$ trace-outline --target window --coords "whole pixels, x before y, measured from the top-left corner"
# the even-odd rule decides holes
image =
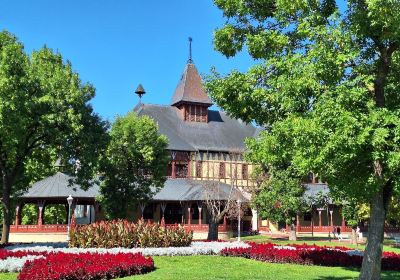
[[[202,176],[202,163],[203,162],[199,161],[197,162],[196,163],[196,177],[201,178]]]
[[[226,178],[225,169],[225,163],[221,162],[219,165],[219,178],[224,179],[222,178]]]
[[[242,167],[242,179],[248,179],[248,166],[247,164],[243,164]]]

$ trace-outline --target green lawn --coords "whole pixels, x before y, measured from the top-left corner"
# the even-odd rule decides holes
[[[302,237],[298,238],[298,241],[289,241],[286,239],[272,239],[268,236],[258,235],[248,236],[242,237],[242,241],[249,241],[262,243],[263,242],[271,242],[277,244],[281,244],[283,245],[296,243],[297,244],[305,244],[303,243],[311,244],[315,244],[321,246],[343,246],[351,248],[363,250],[365,249],[365,245],[361,244],[357,246],[356,245],[352,245],[346,241],[342,242],[335,240],[331,242],[327,241],[326,238],[306,237]],[[394,246],[393,240],[385,239],[384,244],[384,251],[389,251],[394,252],[400,254],[400,247],[395,248]]]
[[[156,267],[156,271],[140,276],[134,276],[123,278],[127,280],[187,280],[210,279],[224,279],[235,280],[250,279],[255,280],[259,279],[268,280],[291,280],[295,279],[310,280],[327,280],[329,279],[336,280],[357,279],[359,272],[351,269],[326,267],[263,263],[257,261],[240,258],[236,258],[215,256],[187,256],[185,257],[154,257]],[[382,276],[383,280],[396,279],[400,279],[400,272],[384,272]],[[16,279],[17,274],[0,274],[0,280]]]

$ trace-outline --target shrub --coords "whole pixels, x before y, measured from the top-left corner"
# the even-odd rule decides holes
[[[242,257],[266,262],[279,263],[291,263],[311,265],[331,266],[354,267],[361,267],[363,256],[362,258],[362,253],[358,254],[351,254],[352,249],[344,247],[322,247],[314,245],[294,245],[281,246],[270,243],[263,244],[249,243],[252,246],[248,248],[229,248],[222,250],[220,254],[224,256]],[[382,258],[382,270],[400,270],[400,255],[390,252],[384,252]]]
[[[38,279],[45,280],[80,280],[111,279],[146,273],[154,270],[154,263],[151,257],[145,257],[138,253],[134,254],[128,253],[111,254],[87,253],[76,254],[56,253],[52,253],[43,258],[35,259],[31,261],[28,260],[23,267],[18,277],[18,280]]]
[[[97,223],[71,228],[69,247],[96,248],[105,248],[122,247],[126,248],[145,247],[176,247],[189,246],[192,240],[192,232],[187,232],[183,227],[179,225],[171,227],[164,227],[158,224],[153,224],[147,223],[141,220],[137,223],[133,223],[125,220],[118,220],[114,221],[102,221]]]

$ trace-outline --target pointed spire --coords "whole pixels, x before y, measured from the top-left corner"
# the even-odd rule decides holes
[[[197,70],[195,64],[191,63],[186,64],[186,65],[183,73],[172,98],[171,105],[177,106],[182,103],[192,103],[203,104],[209,106],[213,105],[205,90],[202,84],[202,80]]]
[[[189,56],[188,63],[191,64],[193,63],[192,56],[192,37],[190,37],[188,38],[189,42]]]

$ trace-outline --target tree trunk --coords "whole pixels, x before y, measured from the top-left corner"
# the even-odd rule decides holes
[[[218,240],[218,223],[216,222],[211,218],[209,221],[209,228],[207,240],[215,241]]]
[[[361,271],[359,279],[362,280],[377,280],[381,279],[380,272],[381,274],[381,261],[383,248],[384,230],[384,223],[386,215],[385,210],[385,204],[388,200],[385,196],[385,194],[383,187],[372,199],[370,204],[371,208],[371,212],[370,221],[368,229],[368,237],[367,244],[363,259]]]
[[[3,211],[2,216],[3,224],[2,231],[1,244],[5,244],[8,243],[9,239],[10,226],[11,220],[11,210],[10,195],[10,191],[11,187],[9,184],[8,180],[3,175],[3,187],[2,208]]]
[[[351,244],[356,245],[358,244],[358,238],[356,230],[353,226],[352,228],[351,237]]]
[[[292,241],[296,241],[297,239],[296,230],[296,226],[293,224],[291,224],[290,229],[289,236],[289,240]]]

